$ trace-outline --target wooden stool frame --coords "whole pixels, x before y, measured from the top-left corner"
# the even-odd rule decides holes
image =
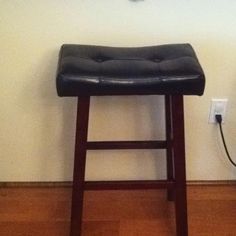
[[[83,196],[85,190],[96,190],[141,189],[150,189],[167,188],[167,200],[176,202],[175,203],[176,235],[179,236],[188,236],[187,211],[186,186],[185,153],[184,128],[184,112],[183,95],[165,95],[166,140],[160,141],[122,141],[88,142],[87,139],[89,114],[90,96],[78,97],[76,134],[74,164],[73,185],[72,197],[71,218],[71,229],[70,236],[81,236],[83,204]],[[111,149],[166,149],[167,157],[167,180],[161,180],[147,181],[143,180],[137,181],[85,181],[85,176],[86,154],[87,150],[99,150]]]

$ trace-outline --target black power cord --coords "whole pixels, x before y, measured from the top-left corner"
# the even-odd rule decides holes
[[[223,132],[222,125],[222,115],[218,114],[216,114],[215,117],[216,120],[219,125],[221,136],[224,147],[226,153],[228,158],[232,165],[236,167],[236,163],[234,162],[230,156],[230,155],[227,148]]]

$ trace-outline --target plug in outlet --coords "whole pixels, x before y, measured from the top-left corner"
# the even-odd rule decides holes
[[[226,109],[228,101],[228,99],[212,99],[211,101],[211,105],[209,119],[209,123],[216,123],[215,116],[216,114],[220,114],[222,117],[222,123],[226,122],[225,121]]]

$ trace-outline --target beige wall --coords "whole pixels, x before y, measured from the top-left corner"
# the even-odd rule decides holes
[[[229,101],[226,123],[224,127],[230,151],[236,160],[236,52],[236,1],[230,0],[147,0],[135,3],[125,0],[72,0],[68,1],[58,0],[0,0],[0,181],[60,181],[71,180],[72,173],[76,99],[72,98],[58,98],[55,89],[55,75],[58,53],[61,43],[72,43],[123,46],[136,46],[171,43],[191,43],[196,50],[207,77],[206,91],[204,97],[186,97],[186,128],[187,174],[189,180],[234,179],[236,176],[236,170],[231,167],[224,154],[216,126],[208,124],[208,115],[211,97],[227,97]],[[109,139],[126,139],[159,138],[164,136],[164,130],[157,125],[163,125],[163,98],[155,95],[145,97],[131,97],[93,98],[89,134],[90,140]],[[90,151],[88,156],[87,179],[152,179],[165,177],[164,151],[115,151],[95,152]]]

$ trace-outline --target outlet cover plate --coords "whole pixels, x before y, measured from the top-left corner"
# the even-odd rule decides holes
[[[222,123],[226,122],[225,121],[226,111],[228,100],[229,99],[224,98],[222,99],[218,98],[214,98],[212,99],[211,100],[211,104],[209,118],[209,123],[216,123],[215,116],[216,114],[220,114],[222,117]]]

